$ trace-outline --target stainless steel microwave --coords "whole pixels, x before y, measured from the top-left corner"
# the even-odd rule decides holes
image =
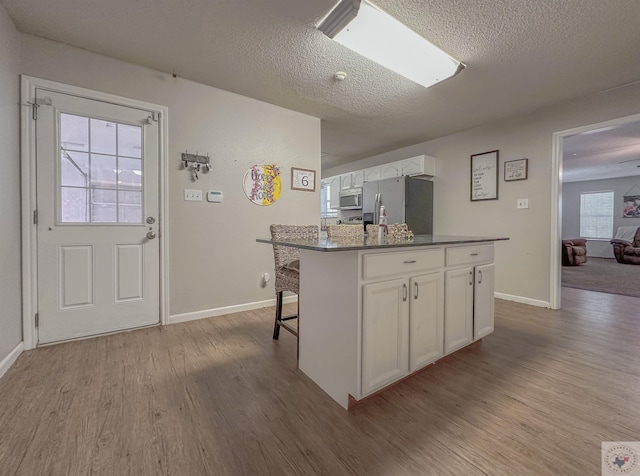
[[[342,210],[362,209],[362,189],[353,189],[340,192],[339,197],[339,209]]]

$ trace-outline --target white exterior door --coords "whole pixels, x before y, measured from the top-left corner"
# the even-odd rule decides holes
[[[159,160],[158,125],[150,112],[37,88],[36,96],[40,105],[36,125],[38,303],[38,342],[46,343],[149,325],[159,323],[159,241],[157,237],[159,204],[158,173]]]

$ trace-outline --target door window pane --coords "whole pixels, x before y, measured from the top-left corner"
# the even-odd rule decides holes
[[[110,156],[94,154],[91,154],[91,187],[108,188],[116,188],[117,177],[116,158],[115,156]]]
[[[118,184],[121,189],[135,190],[140,191],[142,186],[142,163],[141,159],[119,158],[118,167]]]
[[[124,191],[119,191],[119,222],[130,223],[138,223],[142,222],[142,192]]]
[[[91,194],[91,222],[110,223],[117,223],[117,213],[116,190],[92,189]]]
[[[142,158],[142,138],[141,127],[124,124],[118,124],[118,155],[136,158]]]
[[[88,141],[89,133],[89,119],[85,117],[68,114],[61,114],[60,118],[61,124],[61,136],[60,141],[62,149],[78,151],[88,151],[89,149]]]
[[[91,152],[116,155],[116,123],[112,122],[95,119],[90,119]]]
[[[119,123],[69,114],[60,113],[59,133],[60,153],[59,171],[60,221],[68,223],[143,223],[143,181],[142,150],[143,130],[141,126]]]
[[[88,175],[89,169],[88,165],[89,161],[88,154],[80,152],[76,152],[63,150],[61,153],[61,185],[66,186],[73,186],[88,187]]]
[[[84,188],[75,188],[61,187],[61,221],[66,222],[88,222],[88,189]]]

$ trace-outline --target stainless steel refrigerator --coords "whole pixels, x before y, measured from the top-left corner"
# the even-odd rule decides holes
[[[365,221],[369,220],[376,224],[379,222],[379,206],[384,205],[387,215],[387,224],[407,223],[409,229],[415,234],[433,234],[433,182],[406,176],[405,176],[364,183],[363,190],[363,217]]]

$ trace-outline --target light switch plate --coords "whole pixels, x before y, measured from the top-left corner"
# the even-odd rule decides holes
[[[187,201],[202,201],[202,190],[198,189],[184,189],[184,200]]]
[[[219,203],[223,201],[223,193],[224,192],[220,191],[209,190],[207,193],[207,200],[208,202]]]
[[[528,199],[517,199],[517,208],[520,209],[528,209],[529,207]]]

